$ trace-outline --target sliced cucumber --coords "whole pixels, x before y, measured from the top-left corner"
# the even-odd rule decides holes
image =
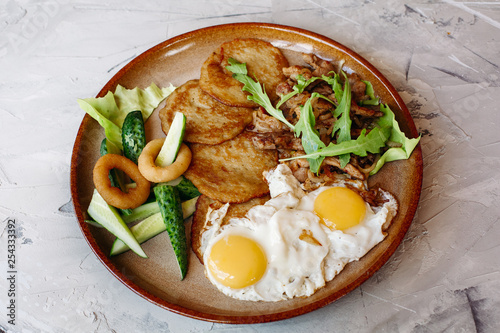
[[[158,207],[158,212],[150,216],[134,226],[130,229],[137,241],[141,244],[166,230],[166,227]],[[117,255],[127,251],[130,249],[128,245],[124,243],[121,239],[117,238],[114,242],[110,254],[112,256]]]
[[[87,219],[85,219],[84,222],[88,223],[90,225],[94,226],[98,228],[103,228],[103,226],[97,222],[93,220]]]
[[[152,202],[150,202],[133,209],[132,210],[131,214],[122,217],[123,221],[127,224],[144,219],[156,213],[160,212],[160,209],[156,201]]]
[[[146,218],[161,211],[158,204],[155,200],[154,202],[150,202],[142,205],[134,209],[132,209],[132,213],[128,215],[122,217],[123,221],[127,224],[145,219]],[[198,197],[193,198],[181,203],[183,215],[183,220],[193,215],[196,209],[196,204]]]
[[[153,213],[130,229],[134,236],[140,244],[154,237],[160,233],[166,231],[166,226],[160,212],[159,205],[155,202],[146,205],[148,205],[153,208],[144,209],[144,212]],[[196,211],[196,203],[199,197],[197,197],[181,203],[184,219],[185,219],[191,216]],[[117,238],[114,242],[110,254],[111,256],[120,254],[129,250],[129,247],[124,242]]]
[[[183,201],[189,200],[191,199],[200,196],[201,194],[198,190],[190,180],[181,175],[181,176],[173,180],[167,182],[161,183],[159,184],[162,185],[168,185],[176,187],[179,192],[180,197],[182,202]]]
[[[170,181],[162,183],[161,184],[173,186],[177,186],[184,178],[183,176],[179,176],[179,177]]]
[[[163,167],[170,165],[175,161],[176,157],[181,146],[185,131],[186,118],[184,114],[177,112],[175,115],[166,138],[162,147],[155,161],[156,165]]]
[[[187,240],[180,198],[177,189],[174,187],[165,185],[154,186],[154,192],[159,205],[161,214],[177,260],[182,280],[186,276],[188,267],[188,249]]]
[[[122,141],[124,156],[131,160],[137,164],[138,158],[146,144],[146,140],[144,124],[143,117],[141,111],[133,111],[128,113],[123,123],[122,130]]]
[[[95,189],[88,209],[88,213],[96,222],[100,224],[118,238],[122,240],[126,244],[136,253],[143,258],[147,258],[147,255],[146,255],[130,230],[124,222],[116,209],[108,204]]]
[[[182,205],[183,218],[186,219],[192,216],[196,210],[196,204],[199,197],[196,197],[183,202],[182,201],[181,207]]]
[[[198,190],[190,180],[182,176],[181,175],[182,179],[176,186],[176,187],[179,192],[181,200],[184,201],[200,196],[201,194]]]

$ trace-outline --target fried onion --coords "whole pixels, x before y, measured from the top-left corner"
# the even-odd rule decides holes
[[[155,183],[166,182],[175,179],[184,173],[188,168],[192,158],[192,154],[188,146],[183,143],[173,164],[165,167],[158,166],[155,164],[155,160],[161,149],[164,142],[165,138],[157,139],[151,141],[146,145],[138,159],[138,166],[141,173],[148,180]]]
[[[94,166],[93,173],[93,180],[96,188],[99,193],[108,204],[117,208],[126,209],[130,209],[138,207],[146,201],[150,193],[150,182],[144,177],[143,177],[135,163],[123,156],[115,154],[106,154],[101,157]],[[117,169],[121,170],[129,176],[136,184],[136,188],[130,188],[127,192],[123,192],[120,188],[112,187],[108,176],[111,169]]]

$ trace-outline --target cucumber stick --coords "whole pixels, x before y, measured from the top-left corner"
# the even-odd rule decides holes
[[[127,224],[141,220],[142,220],[156,213],[160,212],[159,206],[158,205],[156,201],[152,202],[146,203],[136,208],[132,209],[130,214],[122,216],[123,220]]]
[[[193,215],[196,209],[196,205],[198,198],[199,197],[195,197],[183,202],[182,201],[181,207],[182,205],[183,218],[185,219]]]
[[[189,200],[191,199],[200,196],[201,194],[198,190],[190,180],[182,176],[181,175],[182,180],[178,183],[176,187],[179,192],[180,197],[182,202],[183,201]]]
[[[163,167],[171,165],[175,160],[177,156],[179,150],[181,146],[185,131],[186,121],[186,116],[178,111],[175,115],[163,145],[155,161],[156,165]]]
[[[159,205],[161,214],[175,254],[181,274],[181,279],[184,279],[187,273],[188,265],[188,249],[186,233],[180,199],[177,189],[174,187],[166,185],[159,185],[154,187],[154,194]]]
[[[149,205],[144,211],[151,214],[130,229],[134,236],[140,244],[154,237],[160,233],[166,231],[166,226],[161,215],[159,205],[155,202],[153,202],[142,206]],[[195,213],[196,208],[196,204],[198,197],[182,202],[183,219],[186,219]],[[110,254],[111,256],[120,254],[130,249],[124,242],[117,238],[114,242]]]
[[[186,201],[199,196],[202,195],[190,180],[181,175],[177,178],[173,180],[166,182],[160,184],[165,185],[175,186],[179,192],[180,197],[182,201]]]
[[[136,239],[140,244],[152,238],[167,229],[158,208],[158,212],[148,217],[142,221],[131,228],[130,229]],[[117,238],[113,244],[110,254],[111,256],[120,254],[130,249],[121,239]]]
[[[128,215],[122,217],[123,221],[127,224],[141,220],[142,220],[161,211],[158,204],[155,200],[154,202],[150,202],[142,205],[134,209],[132,209],[132,213]],[[183,220],[189,217],[193,214],[196,209],[196,204],[198,197],[194,197],[181,203],[183,215]]]
[[[148,258],[146,255],[130,230],[124,222],[116,209],[108,204],[95,189],[92,198],[88,208],[88,214],[97,222],[130,247],[135,253],[144,258]]]
[[[124,156],[131,160],[137,164],[139,156],[146,144],[146,140],[144,124],[143,117],[141,111],[130,111],[127,115],[123,123],[122,128],[122,141]]]

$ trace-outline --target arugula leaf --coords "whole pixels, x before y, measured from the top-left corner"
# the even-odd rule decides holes
[[[324,143],[320,139],[318,131],[314,128],[315,124],[315,118],[312,106],[312,100],[323,96],[315,92],[311,96],[306,102],[304,106],[301,106],[301,111],[299,120],[295,126],[295,133],[297,137],[301,136],[302,145],[306,154],[310,154],[316,152],[320,148],[326,147]],[[312,172],[316,173],[318,172],[324,157],[320,156],[316,158],[307,158]]]
[[[409,158],[409,156],[403,148],[396,148],[392,147],[394,148],[389,148],[379,159],[376,164],[375,168],[370,172],[370,176],[376,174],[385,163],[391,161],[405,159]]]
[[[373,86],[371,82],[365,80],[361,80],[362,82],[366,84],[366,88],[365,93],[369,98],[368,100],[363,100],[358,103],[360,106],[367,105],[379,105],[380,101],[379,102],[379,98],[376,97],[375,94]]]
[[[405,134],[401,131],[398,123],[395,118],[394,114],[388,105],[381,104],[380,109],[384,114],[384,116],[380,117],[378,123],[379,126],[390,127],[391,131],[389,141],[395,142],[401,144],[401,147],[395,148],[396,147],[390,148],[379,158],[375,167],[370,173],[370,175],[375,175],[386,162],[387,162],[409,158],[412,152],[420,140],[420,135],[418,138],[408,139]]]
[[[380,153],[380,148],[384,147],[390,135],[391,129],[384,127],[375,127],[366,135],[366,129],[363,129],[360,135],[357,139],[343,142],[338,144],[330,143],[327,147],[319,149],[317,152],[311,154],[303,155],[281,160],[279,161],[284,161],[302,158],[315,158],[331,156],[337,156],[349,153],[352,153],[362,157],[367,155],[368,152],[373,153]]]
[[[248,75],[247,69],[245,63],[241,63],[236,60],[232,58],[229,58],[228,61],[230,65],[225,68],[233,73],[232,77],[244,84],[242,90],[250,93],[251,95],[247,96],[248,99],[253,101],[264,108],[270,114],[284,123],[293,130],[295,126],[288,122],[284,116],[282,111],[274,107],[272,103],[260,84]]]
[[[300,73],[297,77],[297,84],[292,87],[293,91],[281,97],[280,101],[277,103],[276,108],[278,108],[282,105],[292,97],[298,94],[303,92],[308,85],[318,79],[320,79],[320,77],[311,77],[310,79],[306,80],[305,79]]]
[[[343,95],[336,95],[341,93],[339,80],[337,74],[333,85],[334,92],[337,90],[335,97],[336,97],[337,101],[340,101],[337,107],[334,112],[334,117],[339,117],[335,123],[332,132],[333,137],[338,130],[339,133],[337,139],[337,143],[342,143],[342,142],[351,140],[351,134],[350,134],[352,122],[350,118],[351,92],[349,81],[346,76],[344,72],[342,72],[345,78],[344,88],[342,94]],[[344,168],[350,160],[350,154],[344,154],[339,157],[341,168]]]
[[[80,107],[93,118],[104,128],[106,137],[117,146],[122,149],[121,127],[126,116],[130,111],[141,110],[144,121],[148,118],[161,101],[167,97],[175,88],[173,85],[161,89],[153,83],[148,87],[142,90],[141,88],[127,89],[118,84],[114,94],[110,90],[104,97],[98,98],[94,98],[78,99],[77,101]]]
[[[350,131],[352,122],[350,118],[351,90],[346,74],[342,72],[345,78],[344,88],[337,73],[334,77],[322,75],[321,79],[325,81],[332,86],[338,104],[333,115],[338,118],[334,126],[332,136],[338,132],[337,144],[331,143],[327,146],[320,140],[319,134],[315,127],[315,119],[312,107],[312,98],[322,98],[336,104],[324,96],[314,92],[301,109],[301,115],[295,127],[287,121],[279,107],[289,99],[295,95],[303,92],[308,85],[320,77],[314,77],[306,81],[300,74],[292,92],[283,96],[275,108],[261,85],[248,75],[246,65],[230,57],[229,64],[226,68],[233,73],[233,78],[244,84],[242,90],[251,93],[247,98],[265,108],[268,113],[284,123],[295,132],[296,136],[301,138],[306,155],[303,155],[281,160],[282,161],[305,158],[309,161],[311,171],[317,173],[324,158],[328,156],[339,156],[342,169],[349,161],[351,153],[362,157],[370,153],[379,153],[381,148],[386,146],[388,140],[402,144],[400,148],[390,148],[382,155],[371,175],[375,174],[385,163],[394,160],[408,158],[420,139],[408,139],[400,129],[393,113],[387,105],[379,104],[384,116],[380,117],[375,128],[367,134],[365,128],[356,140],[351,140]],[[364,101],[364,105],[378,105],[379,101],[375,96],[372,84],[367,81],[363,81],[367,86],[366,93],[371,99]]]

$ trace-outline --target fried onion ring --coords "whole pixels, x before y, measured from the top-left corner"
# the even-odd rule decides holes
[[[115,154],[106,154],[99,158],[93,169],[93,180],[96,188],[99,193],[108,204],[117,208],[123,209],[136,208],[145,202],[149,196],[150,192],[150,182],[144,177],[143,177],[135,163],[123,156]],[[125,173],[136,183],[136,187],[128,189],[128,192],[123,192],[120,188],[112,187],[109,177],[109,171],[115,168],[121,170]]]
[[[138,160],[138,166],[141,173],[148,180],[155,183],[166,182],[177,178],[187,170],[191,161],[192,154],[189,148],[186,144],[182,143],[177,156],[173,164],[165,167],[160,167],[155,164],[155,160],[163,145],[165,138],[161,138],[150,141],[144,148]]]

